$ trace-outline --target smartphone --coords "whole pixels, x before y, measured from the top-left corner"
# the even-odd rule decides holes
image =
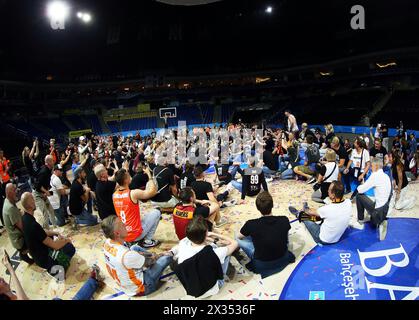
[[[10,264],[11,262],[10,258],[6,250],[4,248],[4,254],[7,259]]]

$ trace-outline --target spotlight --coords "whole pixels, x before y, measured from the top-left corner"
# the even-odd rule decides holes
[[[85,23],[89,23],[92,19],[92,17],[90,13],[84,12],[78,12],[77,15],[77,17],[83,21]]]
[[[48,5],[47,10],[47,14],[50,19],[57,20],[64,20],[68,17],[69,13],[69,9],[68,5],[64,2],[60,1],[53,1]]]
[[[272,14],[273,10],[272,6],[268,6],[265,11],[265,12],[270,14],[271,12]]]
[[[91,20],[91,15],[89,13],[85,13],[82,18],[82,19],[85,23],[89,23]]]

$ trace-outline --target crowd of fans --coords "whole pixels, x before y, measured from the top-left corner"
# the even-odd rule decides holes
[[[192,164],[189,160],[176,164],[156,160],[156,154],[167,149],[166,140],[154,132],[148,136],[83,136],[60,148],[52,138],[48,149],[42,153],[37,139],[23,150],[20,170],[11,170],[12,165],[0,149],[0,161],[2,222],[12,245],[19,252],[21,260],[29,264],[34,263],[56,277],[65,274],[77,250],[71,240],[56,232],[67,223],[75,230],[84,225],[88,227],[100,224],[106,239],[103,248],[103,257],[109,274],[128,296],[147,295],[158,290],[160,277],[168,266],[174,271],[188,294],[198,298],[216,294],[224,282],[224,276],[234,277],[234,269],[230,263],[232,254],[239,261],[243,261],[242,251],[250,260],[246,268],[265,277],[279,272],[296,259],[288,248],[290,224],[286,216],[272,216],[275,199],[269,192],[269,183],[274,179],[287,179],[303,180],[313,185],[312,200],[325,205],[316,210],[303,203],[301,210],[290,206],[289,211],[304,224],[316,243],[323,245],[332,245],[340,240],[350,223],[352,215],[352,201],[356,203],[357,221],[354,227],[361,229],[368,220],[379,229],[380,239],[385,239],[388,217],[393,207],[399,210],[411,209],[417,200],[407,193],[409,182],[417,178],[418,156],[416,137],[400,128],[390,147],[386,125],[381,123],[373,134],[356,137],[354,141],[340,137],[335,132],[332,124],[312,129],[304,122],[299,128],[295,116],[286,110],[286,127],[282,129],[263,128],[263,157],[244,156],[245,144],[239,153],[233,151],[228,163],[223,163],[215,157],[214,175],[208,175],[210,163]],[[261,214],[261,218],[245,221],[233,239],[221,234],[219,229],[230,221],[223,214],[223,208],[247,203],[247,197],[256,197],[256,208]],[[173,227],[180,243],[168,251],[157,255],[148,250],[161,244],[156,233],[162,213],[173,214]],[[3,261],[13,278],[17,289],[16,294],[10,293],[10,287],[0,280],[0,296],[6,299],[27,298],[5,254]],[[77,298],[89,299],[100,285],[98,266],[93,266],[92,275]],[[188,141],[187,150],[196,154],[198,150],[194,139]],[[192,129],[210,136],[211,132],[220,127]],[[40,225],[34,217],[35,210],[39,211],[43,219]],[[230,196],[237,189],[241,196],[238,202]],[[244,124],[231,125],[227,129],[244,129]],[[207,139],[204,143],[206,149],[215,148]],[[373,199],[366,194],[371,188],[374,192]],[[147,211],[142,207],[143,202],[149,204]],[[17,207],[19,200],[24,212]],[[350,199],[345,199],[345,194],[350,194]]]

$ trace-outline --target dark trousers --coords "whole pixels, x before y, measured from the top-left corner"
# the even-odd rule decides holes
[[[217,202],[218,201],[224,202],[227,198],[229,193],[227,192],[229,191],[225,191],[224,193],[217,195],[216,200],[217,198]]]
[[[293,253],[288,250],[284,255],[284,256],[276,260],[270,261],[262,261],[257,259],[253,259],[249,268],[256,273],[260,274],[263,279],[277,273],[281,272],[288,264],[295,262],[295,257]]]
[[[363,194],[359,194],[356,196],[356,200],[357,212],[358,220],[364,220],[365,214],[365,209],[371,217],[371,222],[377,226],[386,219],[387,213],[389,208],[389,204],[388,202],[383,206],[379,208],[375,208],[375,202],[373,201],[367,196]]]
[[[48,261],[48,265],[46,268],[50,274],[54,276],[58,276],[59,275],[59,271],[60,270],[55,267],[60,266],[64,268],[65,272],[69,266],[71,258],[75,255],[76,251],[75,247],[70,243],[67,243],[64,247],[59,250],[55,251],[56,250],[51,250],[50,255]]]
[[[345,189],[347,192],[351,192],[351,173],[345,174],[342,172],[342,181],[345,187]]]

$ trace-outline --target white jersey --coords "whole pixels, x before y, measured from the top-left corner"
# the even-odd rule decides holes
[[[129,296],[143,295],[145,290],[143,279],[143,268],[145,260],[145,257],[135,251],[133,251],[126,247],[110,239],[106,239],[103,249],[105,257],[106,267],[110,275],[117,283],[125,294]]]
[[[51,176],[50,183],[51,189],[50,189],[53,193],[53,195],[48,197],[49,200],[53,209],[56,210],[60,208],[60,200],[61,196],[58,191],[64,189],[63,185],[59,177],[58,177],[54,174],[52,175]]]

